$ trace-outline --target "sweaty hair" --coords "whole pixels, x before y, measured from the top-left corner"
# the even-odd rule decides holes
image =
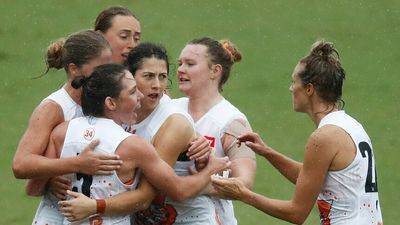
[[[236,62],[240,61],[242,57],[240,52],[238,50],[233,44],[233,43],[228,40],[222,40],[218,41],[208,37],[202,37],[204,38],[194,39],[187,44],[196,44],[203,45],[207,47],[207,54],[209,61],[210,67],[211,65],[220,64],[222,67],[222,75],[218,85],[219,91],[222,92],[222,87],[226,82],[230,75],[231,66]]]
[[[145,59],[155,58],[161,60],[165,61],[167,68],[167,74],[169,71],[169,61],[167,52],[165,48],[160,45],[153,43],[141,43],[130,51],[128,56],[124,64],[125,64],[130,72],[134,75],[137,70],[141,68],[143,64]]]
[[[72,34],[65,39],[61,39],[49,45],[45,58],[46,60],[47,68],[44,74],[45,74],[52,68],[59,69],[64,68],[68,74],[68,65],[71,63],[75,64],[77,67],[81,68],[85,64],[89,63],[93,59],[101,55],[102,51],[107,48],[110,49],[110,47],[106,39],[100,34],[92,30],[85,30]]]
[[[106,33],[108,29],[112,26],[112,21],[114,17],[118,15],[125,16],[131,16],[138,20],[139,20],[138,17],[127,8],[118,6],[114,6],[106,9],[101,12],[100,13],[97,17],[95,21],[95,25],[94,30],[97,31],[101,31],[102,33]]]
[[[341,65],[338,52],[332,43],[321,40],[313,44],[312,48],[309,54],[299,61],[304,65],[304,70],[299,72],[299,76],[304,86],[310,83],[314,86],[318,94],[321,98],[327,102],[332,103],[336,103],[341,101],[344,103],[341,98],[342,94],[342,89],[343,81],[345,78],[345,72]]]
[[[123,87],[123,79],[127,71],[125,67],[121,65],[117,64],[105,64],[99,66],[95,68],[92,74],[88,77],[80,76],[75,78],[72,82],[72,86],[76,89],[82,87],[81,101],[83,112],[85,116],[90,116],[99,117],[104,116],[105,100],[107,97],[118,98]]]

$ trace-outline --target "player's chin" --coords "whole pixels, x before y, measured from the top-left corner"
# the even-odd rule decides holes
[[[179,84],[178,88],[180,92],[186,95],[187,95],[188,91],[189,93],[190,88],[188,87],[186,86],[188,85],[183,85]]]

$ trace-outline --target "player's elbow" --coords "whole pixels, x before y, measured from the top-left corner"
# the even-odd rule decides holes
[[[137,211],[141,211],[145,210],[150,207],[151,204],[153,200],[153,198],[148,198],[144,199],[139,207],[141,208]]]
[[[26,172],[24,165],[20,160],[15,160],[14,158],[12,166],[13,173],[15,177],[15,178],[20,179],[26,179],[28,178]]]
[[[294,224],[300,225],[304,224],[304,223],[306,219],[307,218],[293,217],[289,222],[293,223]]]
[[[35,197],[39,196],[43,196],[44,194],[44,190],[36,188],[32,188],[28,186],[25,189],[26,194],[29,196],[35,196]]]
[[[167,197],[171,198],[173,201],[178,202],[182,202],[189,198],[191,196],[188,196],[182,193],[175,193],[177,194],[172,194]]]
[[[244,184],[250,191],[251,189],[252,191],[253,187],[254,180],[247,180],[249,181],[245,181]]]
[[[35,197],[42,196],[42,195],[32,190],[26,189],[25,191],[26,195]]]
[[[134,213],[145,210],[150,206],[152,201],[150,200],[146,201],[143,201],[137,204],[136,205],[132,213]]]
[[[194,195],[189,191],[181,191],[187,189],[181,189],[178,187],[174,190],[176,191],[171,191],[168,195],[168,197],[174,201],[178,202],[182,202],[188,199]]]
[[[288,221],[289,222],[294,223],[292,224],[297,224],[299,225],[304,224],[304,223],[306,220],[308,216],[308,214],[301,212],[296,212],[298,213],[293,213],[289,216]]]

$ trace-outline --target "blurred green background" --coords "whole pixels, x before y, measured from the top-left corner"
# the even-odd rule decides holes
[[[396,146],[400,146],[399,86],[400,34],[400,2],[395,0],[365,1],[322,1],[312,0],[306,1],[220,0],[216,1],[208,0],[197,1],[177,0],[166,1],[158,0],[118,1],[94,0],[80,1],[76,0],[56,1],[1,0],[0,15],[0,126],[0,224],[30,224],[40,199],[26,196],[24,192],[24,181],[15,179],[11,170],[11,163],[17,144],[25,129],[31,112],[44,97],[61,86],[65,79],[64,71],[52,71],[42,78],[34,80],[30,78],[40,75],[45,69],[43,57],[46,48],[52,41],[84,28],[92,28],[95,17],[103,9],[112,5],[120,5],[128,7],[138,15],[142,23],[143,41],[152,41],[161,43],[169,50],[172,66],[171,76],[174,82],[176,60],[185,43],[196,37],[209,36],[218,39],[228,38],[240,48],[244,60],[233,67],[231,77],[222,94],[247,115],[255,131],[261,134],[267,143],[287,155],[301,161],[307,137],[315,128],[306,115],[293,112],[288,89],[292,71],[298,60],[307,53],[312,43],[321,37],[333,42],[340,52],[342,63],[347,73],[344,89],[345,110],[361,122],[371,137],[374,147],[378,173],[380,198],[385,224],[397,224],[400,194],[398,187],[400,180],[398,159],[400,155]],[[295,186],[288,182],[263,159],[258,157],[257,175],[254,190],[273,198],[290,199]],[[235,206],[239,224],[289,224],[236,201]],[[315,208],[305,224],[319,224],[319,217]],[[176,97],[180,96],[174,84],[171,93]]]

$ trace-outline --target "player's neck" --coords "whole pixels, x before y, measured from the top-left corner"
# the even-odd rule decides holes
[[[194,97],[189,98],[189,105],[188,107],[189,113],[196,122],[199,119],[205,114],[212,108],[221,101],[222,101],[223,97],[220,93],[218,93],[214,95],[204,95],[197,97],[198,98]]]
[[[73,101],[80,105],[81,105],[81,88],[77,89],[73,88],[70,83],[66,83],[63,87],[67,92],[72,99],[73,99]]]
[[[338,108],[336,104],[320,104],[319,107],[316,107],[314,108],[308,113],[317,128],[322,119],[327,115],[332,112],[334,112],[338,111]]]

